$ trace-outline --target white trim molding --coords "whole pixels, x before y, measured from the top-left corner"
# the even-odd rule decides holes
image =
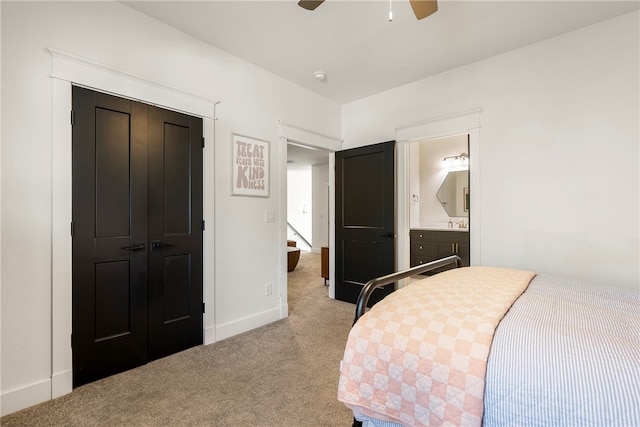
[[[222,340],[257,328],[264,325],[269,324],[281,319],[280,307],[272,309],[223,324],[217,326],[215,333],[218,340]]]
[[[428,139],[464,133],[468,133],[470,129],[480,128],[480,114],[483,109],[475,109],[467,111],[445,115],[399,126],[395,129],[397,141],[409,141],[421,139]]]
[[[409,205],[409,194],[408,190],[409,168],[407,144],[411,142],[463,134],[469,134],[470,186],[472,194],[470,208],[470,256],[472,265],[481,265],[480,216],[481,187],[480,182],[480,118],[482,109],[478,108],[457,113],[440,116],[409,124],[399,126],[395,129],[398,148],[398,171],[403,174],[398,177],[398,230],[403,231],[398,234],[398,269],[408,268],[410,263],[409,242],[409,210],[405,207]]]
[[[279,138],[285,138],[289,143],[300,144],[303,146],[324,149],[332,151],[337,151],[341,149],[343,141],[341,139],[325,135],[283,122],[279,120]]]
[[[1,412],[2,416],[6,415],[51,399],[51,384],[50,380],[47,380],[25,386],[18,389],[6,391],[2,395],[2,405]]]
[[[70,82],[103,92],[180,112],[207,118],[215,119],[215,107],[219,102],[175,87],[165,83],[157,81],[87,59],[73,54],[49,47],[47,51],[52,55],[52,72],[50,77]]]
[[[334,298],[335,293],[334,286],[334,261],[332,257],[335,252],[333,235],[334,231],[335,215],[334,199],[335,195],[333,187],[334,183],[335,151],[341,150],[343,142],[341,139],[329,136],[280,121],[278,122],[280,147],[281,153],[287,153],[287,144],[291,143],[308,148],[326,150],[329,154],[329,237],[330,265],[328,294],[330,298]],[[279,263],[280,261],[281,318],[288,317],[287,290],[286,245],[287,233],[286,214],[279,215],[278,223],[281,249]],[[287,155],[281,155],[279,164],[280,190],[285,197],[280,197],[279,212],[287,213]]]
[[[71,238],[69,229],[72,218],[71,207],[72,203],[71,144],[72,131],[69,119],[71,108],[71,85],[78,85],[103,92],[203,118],[203,135],[207,141],[204,154],[204,216],[207,226],[203,236],[203,296],[207,309],[202,321],[206,344],[216,341],[214,279],[215,275],[214,236],[215,225],[213,195],[206,183],[215,177],[214,149],[206,149],[215,145],[215,109],[219,102],[155,81],[55,49],[49,48],[52,59],[51,85],[52,119],[51,145],[52,149],[52,285],[51,378],[45,382],[26,387],[3,394],[3,412],[9,409],[14,411],[72,392],[72,352],[70,342],[72,327],[72,275]]]

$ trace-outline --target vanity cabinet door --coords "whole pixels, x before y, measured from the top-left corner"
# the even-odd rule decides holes
[[[455,247],[455,243],[446,241],[440,241],[436,243],[436,248],[437,258],[442,258],[453,255],[456,255]]]
[[[433,235],[425,231],[419,230],[410,230],[410,265],[411,267],[432,261],[436,258],[434,244]]]
[[[434,238],[436,242],[436,247],[437,259],[452,255],[456,255],[460,256],[463,266],[469,266],[469,233],[461,231],[434,231]]]

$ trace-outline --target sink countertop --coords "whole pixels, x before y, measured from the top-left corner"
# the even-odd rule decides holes
[[[464,232],[468,232],[470,228],[458,228],[454,224],[454,228],[440,227],[412,227],[411,230],[420,230],[439,231],[447,231]]]

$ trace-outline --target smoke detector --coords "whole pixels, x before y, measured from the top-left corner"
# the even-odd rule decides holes
[[[323,71],[317,71],[313,73],[313,76],[319,81],[325,81],[327,77],[326,73]]]

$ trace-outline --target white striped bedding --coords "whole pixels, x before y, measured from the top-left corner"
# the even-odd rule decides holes
[[[619,289],[539,273],[509,310],[497,328],[489,355],[485,383],[483,426],[612,426],[625,427],[640,426],[640,290]],[[375,420],[355,414],[365,427],[395,427],[399,424]]]
[[[527,290],[514,304],[496,330],[488,362],[484,401],[484,426],[524,425],[531,426],[640,426],[640,292],[636,290],[624,290],[541,274],[532,281]]]

